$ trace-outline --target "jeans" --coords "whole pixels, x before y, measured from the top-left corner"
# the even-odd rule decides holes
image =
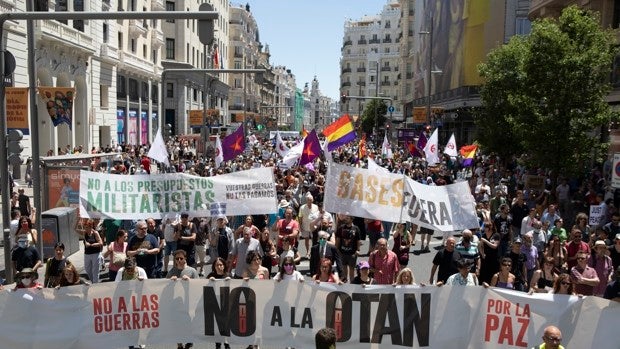
[[[100,269],[99,260],[99,253],[94,253],[90,254],[84,254],[84,268],[86,273],[93,284],[99,282],[99,267]]]

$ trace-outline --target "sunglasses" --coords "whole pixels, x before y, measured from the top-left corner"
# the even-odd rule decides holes
[[[509,264],[503,263],[502,266],[512,267],[511,266],[511,264]]]
[[[564,286],[570,285],[570,282],[561,282],[561,285],[566,285]]]
[[[584,260],[587,258],[583,257],[577,257],[577,260]]]
[[[176,257],[175,260],[185,260],[185,258],[183,257]]]
[[[295,264],[289,263],[286,263],[282,265],[286,266],[292,266]]]

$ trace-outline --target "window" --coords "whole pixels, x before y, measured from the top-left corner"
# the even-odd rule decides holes
[[[156,84],[152,84],[151,87],[151,98],[153,102],[157,102],[159,100],[159,96],[158,85]]]
[[[73,11],[82,12],[84,11],[84,4],[83,0],[74,0],[73,3]],[[84,21],[82,20],[73,20],[73,28],[79,31],[84,32]]]
[[[34,1],[34,10],[36,11],[47,12],[49,11],[49,7],[48,0],[38,0]]]
[[[117,11],[121,12],[124,11],[123,2],[123,0],[118,0],[117,9]]]
[[[389,20],[386,20],[385,24],[385,28],[391,28],[391,24]]]
[[[109,106],[109,97],[108,95],[109,91],[109,87],[106,85],[100,85],[100,107],[103,108],[108,108]]]
[[[174,96],[174,84],[172,83],[166,83],[166,97],[169,98],[173,98]]]
[[[175,58],[175,39],[170,38],[166,38],[166,59],[174,60]]]
[[[58,0],[56,3],[55,7],[55,11],[58,12],[67,12],[68,10],[68,0]],[[66,21],[68,20],[58,20],[58,22],[65,24],[69,23]]]
[[[158,63],[157,58],[158,60],[158,50],[152,50],[152,61],[155,65],[156,64]]]
[[[128,7],[129,5],[129,10],[132,11],[136,11],[136,0],[128,0],[129,2]]]
[[[107,23],[103,23],[103,41],[104,43],[108,43],[109,41],[109,30],[108,25]]]
[[[242,65],[240,61],[235,61],[234,64],[234,69],[242,69]]]
[[[166,10],[167,12],[171,12],[175,11],[175,2],[173,1],[166,1]],[[174,23],[176,21],[173,19],[166,19],[166,22],[170,23]]]
[[[123,50],[124,48],[123,38],[123,34],[122,32],[118,32],[118,48],[119,50]]]
[[[117,98],[125,98],[126,96],[126,80],[124,76],[120,75],[117,78]]]
[[[198,89],[192,89],[193,91],[193,101],[196,102],[198,101],[198,91],[199,93]]]
[[[131,39],[130,42],[130,49],[131,53],[136,54],[136,43],[135,39]]]
[[[143,45],[143,47],[142,54],[144,59],[147,59],[148,57],[147,45]]]
[[[139,97],[138,85],[138,81],[134,79],[131,78],[128,80],[129,84],[128,90],[129,92],[129,96],[130,100],[132,100],[137,101]]]
[[[148,95],[149,89],[149,84],[146,82],[142,82],[141,87],[142,85],[141,94],[141,98],[143,101],[147,101],[148,99],[149,93]]]
[[[526,18],[516,18],[516,22],[515,35],[528,35],[531,31],[531,22]]]

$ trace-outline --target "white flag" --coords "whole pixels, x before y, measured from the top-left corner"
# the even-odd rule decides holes
[[[423,149],[428,165],[433,165],[440,162],[438,154],[438,129],[435,129],[428,141]]]
[[[326,138],[325,140],[322,144],[322,149],[327,163],[333,162],[333,158],[332,154],[328,149],[328,145],[329,141]]]
[[[214,157],[216,165],[216,168],[219,168],[221,163],[223,162],[223,153],[221,140],[219,135],[216,136],[215,149],[215,157]]]
[[[301,157],[303,152],[304,142],[302,139],[298,144],[289,149],[289,150],[282,160],[282,164],[286,165],[284,166],[288,168],[292,168]]]
[[[372,158],[368,157],[367,161],[368,163],[368,170],[381,174],[381,175],[390,174],[389,170],[386,168],[378,165]]]
[[[161,133],[161,129],[158,129],[156,136],[148,152],[147,156],[160,162],[165,164],[166,166],[170,166],[169,159],[169,155],[163,137]]]
[[[385,133],[384,138],[382,145],[382,155],[389,159],[393,158],[393,154],[387,137],[387,133],[386,135]]]
[[[285,157],[289,150],[288,146],[286,146],[286,145],[282,139],[280,133],[278,132],[280,131],[276,132],[276,144],[275,142],[276,151],[280,156]]]
[[[456,157],[458,156],[456,143],[455,140],[455,136],[453,132],[446,146],[445,145],[444,154],[446,154],[451,157]]]

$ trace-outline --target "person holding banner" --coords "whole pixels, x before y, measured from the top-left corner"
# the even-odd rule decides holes
[[[184,212],[185,213],[181,213],[181,222],[177,225],[175,229],[174,238],[177,243],[177,248],[185,250],[187,255],[187,262],[190,266],[195,264],[195,241],[197,233],[197,230],[193,222],[189,221],[189,214]]]
[[[445,283],[445,285],[460,286],[477,286],[479,283],[477,276],[473,273],[470,272],[471,265],[469,261],[465,259],[460,259],[457,263],[458,270],[459,272],[450,276]],[[440,281],[435,284],[439,287],[444,285],[444,283]]]
[[[343,284],[343,281],[339,278],[337,274],[335,274],[332,268],[332,264],[331,260],[327,258],[323,258],[320,262],[320,267],[319,272],[311,278],[318,284],[322,282],[334,283],[339,284]]]

